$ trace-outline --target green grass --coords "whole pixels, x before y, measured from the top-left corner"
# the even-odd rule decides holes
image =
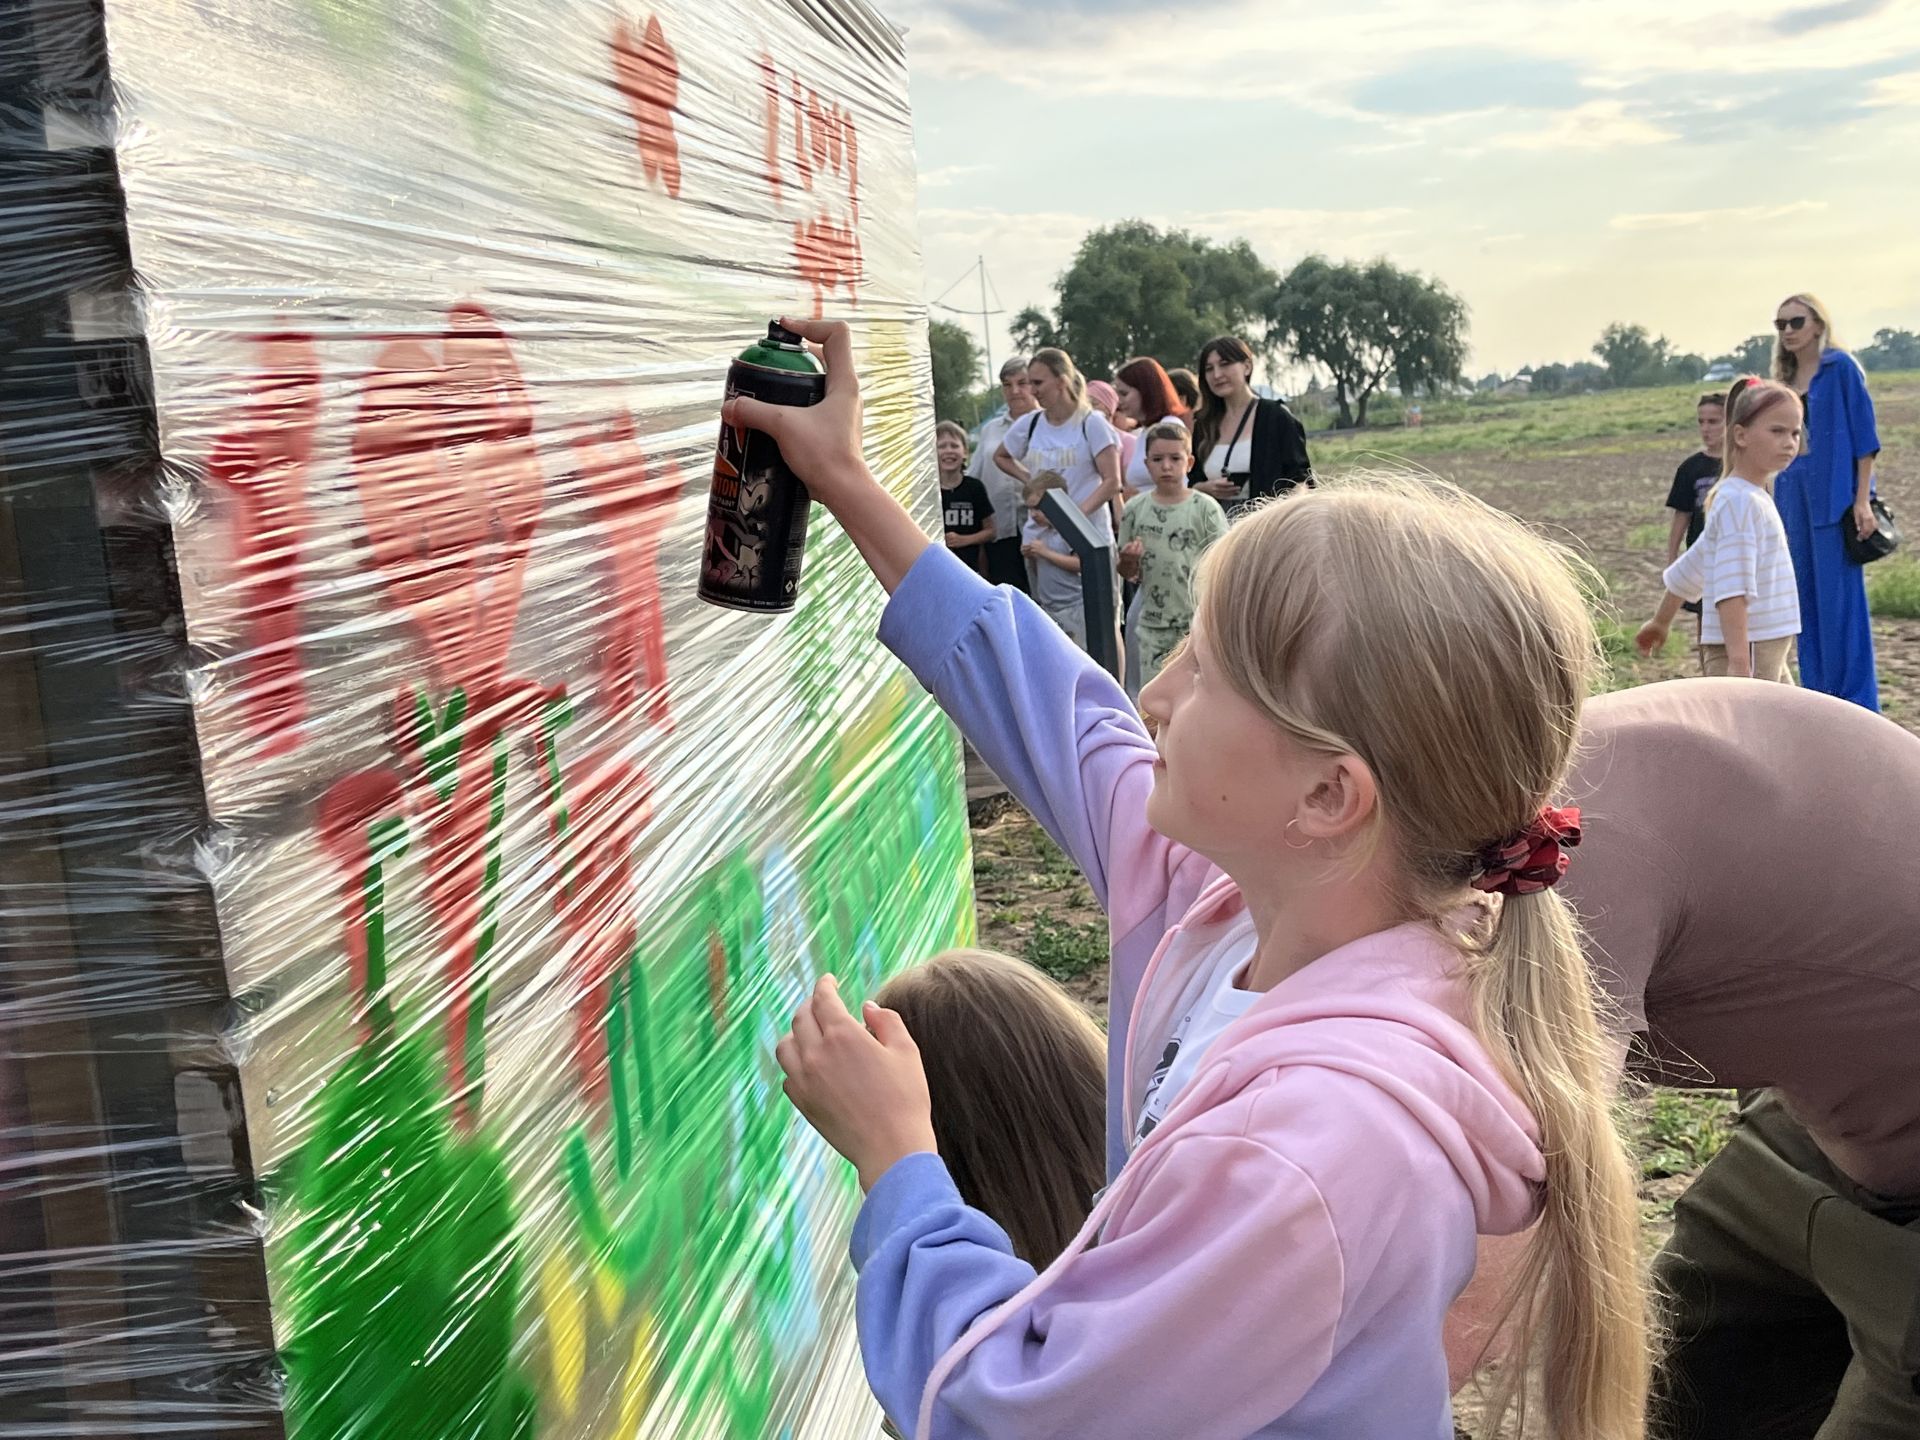
[[[1106,961],[1108,953],[1108,937],[1104,927],[1097,924],[1058,920],[1043,914],[1037,916],[1027,947],[1026,960],[1057,981],[1065,982],[1093,970]]]
[[[1627,542],[1631,548],[1640,549],[1659,550],[1666,544],[1671,528],[1670,523],[1650,522],[1633,527],[1628,533]]]
[[[1896,554],[1868,568],[1866,583],[1870,608],[1873,615],[1888,618],[1920,619],[1920,559],[1911,554]]]
[[[1414,457],[1472,451],[1501,453],[1523,451],[1534,456],[1567,453],[1594,442],[1607,442],[1606,448],[1624,451],[1638,444],[1684,444],[1693,438],[1696,385],[1613,391],[1577,396],[1491,398],[1486,396],[1423,402],[1423,425],[1314,437],[1311,443],[1318,464],[1355,463],[1368,454]]]
[[[1648,679],[1642,668],[1653,661],[1643,661],[1636,650],[1635,639],[1642,620],[1623,618],[1613,611],[1603,595],[1592,597],[1594,623],[1606,669],[1596,682],[1596,694],[1632,687]],[[1684,657],[1690,647],[1689,630],[1683,624],[1690,618],[1683,615],[1670,632],[1665,646],[1652,660],[1676,660]]]
[[[1635,1122],[1630,1119],[1627,1128],[1640,1162],[1642,1179],[1691,1174],[1716,1155],[1728,1139],[1732,1097],[1727,1091],[1652,1091]]]

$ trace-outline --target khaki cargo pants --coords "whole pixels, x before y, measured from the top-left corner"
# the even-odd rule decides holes
[[[1756,642],[1750,646],[1753,678],[1765,681],[1794,684],[1789,664],[1794,644],[1793,636]],[[1711,677],[1726,677],[1729,669],[1728,649],[1724,644],[1703,644],[1700,648],[1703,675]]]
[[[1674,1234],[1656,1262],[1655,1274],[1669,1303],[1673,1350],[1657,1381],[1652,1435],[1662,1440],[1916,1440],[1920,1435],[1920,1197],[1900,1201],[1866,1192],[1835,1170],[1771,1091],[1744,1095],[1735,1134],[1676,1205]]]

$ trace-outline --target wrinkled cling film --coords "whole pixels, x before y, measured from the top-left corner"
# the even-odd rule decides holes
[[[871,1437],[878,1424],[853,1348],[845,1245],[855,1187],[781,1098],[771,1045],[816,975],[832,970],[855,999],[899,966],[972,934],[958,741],[873,637],[881,597],[840,530],[817,515],[799,609],[779,619],[731,614],[694,599],[699,544],[724,367],[776,314],[836,312],[854,321],[875,472],[931,521],[931,417],[904,64],[897,34],[856,0],[0,0],[0,1362],[0,1438],[290,1436],[298,1440],[601,1440],[605,1437]]]

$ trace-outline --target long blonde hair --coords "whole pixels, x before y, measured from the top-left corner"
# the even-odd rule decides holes
[[[1044,1270],[1078,1233],[1105,1178],[1105,1044],[1099,1028],[1061,986],[1019,960],[990,951],[963,949],[944,953],[889,980],[875,999],[899,1013],[915,1040],[928,1078],[937,1146],[964,1201],[995,1219],[1011,1238],[1017,1255]]]
[[[1086,380],[1065,350],[1056,347],[1046,347],[1036,351],[1029,364],[1044,366],[1065,384],[1074,402],[1076,415],[1086,414],[1092,408],[1086,392]]]
[[[1454,937],[1481,850],[1524,829],[1563,785],[1599,650],[1574,560],[1520,524],[1451,487],[1378,477],[1349,481],[1270,503],[1236,525],[1201,561],[1199,623],[1229,682],[1293,741],[1318,753],[1358,755],[1375,775],[1379,804],[1374,841],[1394,845],[1407,917],[1428,919]],[[1648,1297],[1639,1259],[1639,1216],[1633,1175],[1611,1115],[1611,1060],[1575,919],[1565,899],[1551,890],[1499,900],[1481,934],[1461,941],[1478,1037],[1538,1122],[1547,1175],[1544,1211],[1506,1309],[1519,1337],[1514,1355],[1537,1360],[1549,1432],[1560,1440],[1635,1440],[1644,1436],[1650,1357]],[[1515,1405],[1526,1423],[1526,1367],[1513,1365],[1498,1379],[1491,1422]]]
[[[1823,302],[1810,293],[1803,292],[1786,297],[1780,304],[1797,303],[1809,310],[1820,328],[1820,347],[1815,356],[1816,367],[1820,356],[1828,349],[1844,348],[1834,331],[1830,312]],[[1790,385],[1796,384],[1799,360],[1782,344],[1783,336],[1776,330],[1772,353],[1771,377]]]

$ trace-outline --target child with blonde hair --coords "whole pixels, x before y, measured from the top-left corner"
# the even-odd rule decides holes
[[[967,1204],[940,1154],[924,1064],[902,1017],[873,1003],[856,1019],[824,976],[777,1048],[791,1101],[856,1170],[866,1196],[852,1239],[862,1360],[883,1408],[916,1440],[1004,1440],[1071,1435],[1199,1440],[1451,1440],[1442,1320],[1474,1269],[1477,1235],[1533,1232],[1510,1302],[1515,1331],[1540,1368],[1506,1372],[1518,1403],[1536,1392],[1557,1440],[1635,1440],[1644,1434],[1649,1359],[1634,1180],[1610,1114],[1611,1067],[1572,911],[1554,889],[1580,836],[1578,814],[1555,808],[1599,648],[1569,558],[1516,522],[1450,488],[1347,484],[1258,509],[1205,556],[1191,640],[1141,695],[1144,727],[1117,686],[1020,596],[987,585],[929,539],[864,466],[850,333],[841,323],[798,322],[827,358],[827,397],[805,411],[730,400],[728,421],[766,429],[893,594],[880,632],[1091,880],[1113,927],[1106,1187],[1067,1248],[1038,1273],[990,1216]]]
[[[1682,602],[1702,601],[1701,645],[1704,674],[1793,683],[1788,661],[1801,625],[1799,596],[1785,529],[1772,495],[1773,480],[1799,455],[1803,420],[1798,397],[1781,382],[1745,377],[1731,388],[1727,398],[1722,477],[1705,498],[1706,522],[1699,538],[1662,575],[1667,591],[1654,618],[1641,628],[1636,641],[1642,655],[1653,655],[1665,642]]]

